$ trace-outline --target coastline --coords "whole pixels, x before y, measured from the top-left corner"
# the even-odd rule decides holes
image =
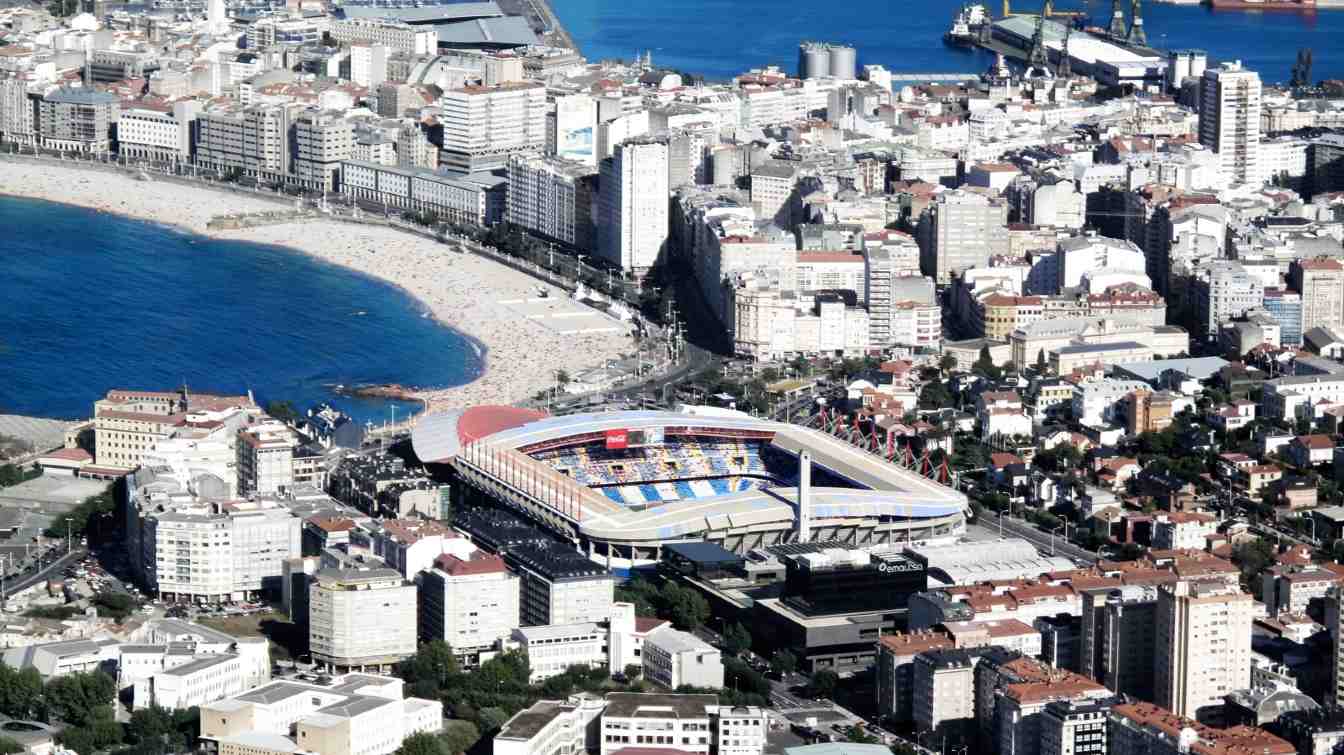
[[[331,220],[319,220],[220,231],[206,227],[212,217],[232,213],[271,211],[293,207],[291,202],[160,181],[139,181],[125,174],[45,163],[0,161],[0,194],[62,203],[170,226],[204,238],[279,246],[384,282],[401,289],[440,324],[466,336],[479,351],[485,368],[469,383],[448,388],[417,386],[413,397],[424,402],[426,412],[477,404],[513,404],[528,398],[546,385],[540,378],[556,370],[577,371],[602,364],[633,347],[629,336],[612,333],[573,335],[560,334],[500,303],[532,296],[537,283],[532,277],[485,258],[450,251],[448,246],[395,229]]]

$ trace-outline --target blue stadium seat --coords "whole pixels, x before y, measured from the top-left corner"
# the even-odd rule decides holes
[[[691,483],[684,481],[678,481],[675,485],[677,491],[681,498],[686,499],[694,499],[698,497],[692,488]]]
[[[655,502],[662,499],[654,485],[645,483],[638,485],[638,489],[643,496],[645,501],[650,502]]]

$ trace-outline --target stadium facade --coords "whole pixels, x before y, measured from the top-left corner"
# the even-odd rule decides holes
[[[551,417],[540,412],[510,407],[482,406],[421,417],[412,433],[412,447],[422,461],[447,470],[458,502],[465,504],[493,503],[519,513],[572,542],[591,557],[610,566],[646,563],[660,559],[662,545],[703,539],[740,554],[763,546],[820,539],[867,545],[950,538],[963,533],[968,502],[962,494],[819,431],[735,413],[624,411]]]

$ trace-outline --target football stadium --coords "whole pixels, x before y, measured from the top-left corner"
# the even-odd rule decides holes
[[[765,545],[828,539],[867,545],[951,537],[963,533],[967,504],[964,495],[821,431],[720,410],[606,412],[552,417],[539,411],[499,406],[482,406],[421,417],[412,432],[412,447],[422,462],[447,468],[458,501],[504,506],[571,540],[597,561],[635,565],[657,560],[664,544],[694,540],[711,541],[740,554]]]

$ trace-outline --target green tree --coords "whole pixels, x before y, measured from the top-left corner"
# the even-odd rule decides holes
[[[272,417],[283,422],[292,423],[300,418],[300,414],[295,407],[292,402],[285,400],[268,402],[265,407],[265,412]]]
[[[811,678],[810,689],[811,695],[816,698],[830,698],[834,695],[838,682],[838,675],[833,671],[829,669],[823,669],[814,673]]]
[[[108,617],[120,622],[130,616],[137,606],[136,602],[133,597],[124,592],[104,591],[96,595],[93,602],[98,609],[100,615]]]
[[[771,657],[769,663],[772,671],[782,676],[793,673],[797,670],[798,664],[798,659],[790,650],[778,650]]]
[[[1038,349],[1038,352],[1036,356],[1035,365],[1036,370],[1040,373],[1045,373],[1048,365],[1045,357],[1045,353],[1043,349]]]
[[[955,369],[957,362],[956,358],[950,354],[946,354],[941,357],[938,363],[940,369],[945,373],[950,373]]]
[[[951,406],[953,402],[952,394],[944,384],[935,381],[925,384],[921,390],[918,403],[920,409],[938,409]]]
[[[447,721],[442,737],[447,745],[450,755],[457,755],[466,751],[476,744],[481,738],[481,734],[478,728],[470,721]],[[440,755],[437,753],[429,753],[428,755]]]
[[[1002,375],[1002,370],[994,364],[988,346],[982,346],[977,359],[973,365],[973,372],[980,374],[992,380],[998,380]]]
[[[15,755],[26,751],[24,746],[13,739],[8,737],[0,736],[0,755]]]
[[[477,722],[482,732],[489,734],[496,732],[503,726],[510,716],[501,708],[492,706],[480,709],[478,716]]]
[[[132,714],[130,719],[125,726],[125,733],[127,741],[132,744],[137,744],[151,742],[159,742],[164,735],[176,735],[172,712],[158,706],[151,706],[135,710]]]
[[[1234,547],[1232,554],[1232,560],[1241,571],[1243,582],[1248,585],[1255,585],[1260,574],[1274,562],[1275,554],[1274,545],[1269,541],[1262,538],[1257,538]]]
[[[395,755],[454,755],[447,740],[442,736],[428,732],[417,732],[405,738]]]
[[[632,682],[637,679],[642,675],[642,666],[639,664],[628,664],[623,668],[623,673],[627,680]]]
[[[401,676],[418,690],[417,694],[424,693],[429,697],[437,697],[439,690],[447,686],[450,678],[459,673],[458,664],[450,646],[441,640],[435,640],[420,645],[416,655],[402,664]]]
[[[40,717],[43,712],[43,682],[39,673],[35,668],[29,667],[20,671],[6,664],[0,664],[0,712],[12,718],[25,719]]]
[[[112,677],[101,671],[73,673],[53,678],[45,686],[44,697],[48,716],[77,726],[83,726],[97,719],[104,710],[109,710],[116,691],[116,682]]]
[[[732,655],[739,655],[744,651],[750,649],[752,645],[752,636],[750,631],[739,622],[727,627],[723,633],[724,641],[724,649]]]
[[[667,616],[678,628],[689,631],[701,627],[710,614],[708,602],[695,590],[682,587],[672,582],[666,582],[660,592]]]
[[[52,538],[64,538],[68,534],[76,540],[87,535],[93,544],[110,538],[112,534],[110,530],[114,524],[112,516],[117,506],[110,486],[98,495],[87,498],[74,509],[58,518],[44,531],[44,536]]]
[[[7,487],[19,484],[25,480],[25,476],[22,470],[17,466],[11,463],[0,465],[0,487]]]

